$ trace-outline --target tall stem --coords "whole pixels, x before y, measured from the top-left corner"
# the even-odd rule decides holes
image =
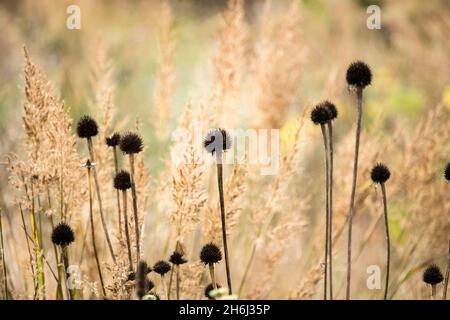
[[[61,246],[61,255],[64,267],[65,276],[66,280],[66,286],[68,297],[71,299],[69,300],[74,300],[74,295],[72,286],[74,285],[71,282],[69,287],[70,274],[68,273],[69,265],[68,253],[67,246]]]
[[[209,265],[209,269],[212,285],[215,291],[216,289],[217,291],[217,285],[215,277],[215,273],[214,266],[211,262]]]
[[[448,251],[448,261],[447,268],[445,276],[443,291],[443,300],[446,300],[448,287],[450,272],[450,239],[449,237],[449,241],[448,246],[449,244]]]
[[[173,263],[172,266],[170,273],[168,288],[168,300],[170,300],[171,296],[171,291],[173,280],[173,278],[175,266]]]
[[[118,212],[118,219],[119,235],[119,239],[122,240],[122,218],[120,200],[120,192],[117,188],[116,191],[117,204]],[[115,145],[113,148],[114,161],[115,169],[115,173],[117,176],[118,171],[118,167],[117,150]]]
[[[89,200],[89,209],[90,217],[91,237],[93,245],[93,249],[96,262],[102,290],[103,296],[106,296],[106,293],[104,285],[102,273],[96,245],[93,214],[92,197],[91,175],[91,167],[89,166],[87,167],[88,173],[88,178]]]
[[[140,258],[140,245],[139,228],[138,211],[136,190],[134,172],[134,154],[130,154],[129,157],[130,165],[131,187],[132,195],[133,209],[135,224],[134,223],[135,229],[135,237],[137,254],[136,259],[136,263],[138,263]]]
[[[352,188],[350,202],[348,217],[348,237],[347,260],[347,276],[346,299],[348,300],[350,299],[351,279],[351,273],[352,235],[352,226],[354,213],[354,209],[356,188],[358,167],[359,149],[361,127],[362,109],[362,88],[357,88],[357,112],[356,125],[355,148],[353,172]]]
[[[223,171],[222,156],[222,152],[216,152],[217,170],[218,180],[218,184],[220,203],[221,214],[222,232],[223,243],[225,256],[226,271],[227,279],[227,283],[230,296],[232,292],[231,276],[229,264],[228,247],[227,242],[226,225],[225,206],[224,202],[223,179]]]
[[[386,248],[387,252],[386,261],[386,272],[385,285],[384,300],[388,299],[387,298],[388,286],[389,282],[390,262],[390,241],[389,228],[388,217],[387,200],[385,184],[383,183],[382,182],[381,186],[383,198],[384,216],[385,227],[386,235]]]
[[[5,293],[4,298],[5,296],[5,300],[8,300],[8,287],[7,274],[7,270],[4,252],[3,230],[2,219],[2,211],[0,208],[0,250],[3,267],[4,285],[4,289]]]
[[[431,300],[435,300],[436,298],[436,284],[432,284],[431,287]]]
[[[133,270],[132,256],[131,249],[131,243],[130,238],[128,225],[127,206],[127,193],[125,189],[123,192],[122,190],[123,202],[124,223],[124,227],[126,240],[128,256],[129,264],[129,271]]]
[[[103,210],[102,201],[99,184],[96,168],[94,166],[92,169],[96,191],[98,203],[100,214],[102,226],[104,231],[109,250],[113,260],[116,264],[116,260],[111,241],[109,235],[104,215]],[[91,163],[95,163],[95,157],[94,153],[92,140],[90,136],[87,139],[89,151],[91,160],[90,158]]]
[[[181,265],[177,265],[176,268],[176,296],[177,300],[180,300],[180,269]]]
[[[329,207],[328,221],[329,225],[328,236],[328,246],[329,244],[328,252],[329,256],[328,260],[329,266],[329,286],[330,300],[333,300],[333,280],[332,261],[333,257],[332,253],[333,249],[332,243],[333,237],[333,186],[334,151],[333,144],[333,136],[332,123],[328,121],[327,127],[328,125],[328,141],[329,145],[328,149],[329,163]]]
[[[325,125],[321,124],[321,129],[323,137],[325,152],[326,179],[326,219],[325,238],[324,261],[324,290],[323,292],[324,300],[327,300],[327,291],[328,265],[328,261],[329,227],[329,167],[328,146],[328,142],[326,130]]]

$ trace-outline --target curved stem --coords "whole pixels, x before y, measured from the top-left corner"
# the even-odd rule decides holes
[[[347,259],[347,276],[346,299],[348,300],[350,299],[351,277],[351,258],[352,250],[351,246],[352,242],[352,227],[353,219],[356,188],[358,167],[359,148],[361,127],[362,109],[362,88],[357,88],[357,112],[356,125],[355,148],[353,172],[352,188],[350,202],[348,217],[348,236]]]
[[[102,201],[97,173],[96,168],[92,167],[93,174],[96,191],[98,203],[100,214],[102,226],[104,231],[109,250],[113,260],[116,264],[116,260],[111,241],[109,235],[104,215],[103,210]],[[95,157],[93,147],[92,139],[90,137],[88,138],[87,139],[88,143],[88,147],[90,155],[91,160],[90,158],[91,163],[95,163]]]
[[[126,240],[128,257],[129,263],[129,271],[133,271],[132,255],[131,250],[131,243],[130,238],[128,225],[127,208],[127,192],[124,190],[123,192],[122,190],[123,202],[124,224],[125,236]]]
[[[329,222],[328,239],[329,245],[328,252],[329,256],[328,260],[329,266],[329,284],[330,300],[333,300],[333,284],[332,261],[332,254],[333,246],[332,248],[333,232],[332,233],[333,225],[333,174],[334,162],[333,158],[334,154],[333,143],[333,136],[332,123],[328,121],[328,139],[329,147],[328,149],[329,159],[329,205],[328,224]]]
[[[385,285],[384,300],[388,299],[387,298],[388,286],[389,282],[390,262],[390,239],[389,230],[388,217],[387,200],[385,184],[383,183],[382,182],[381,186],[383,198],[384,216],[385,227],[386,235],[386,243],[387,257],[386,272]]]
[[[326,218],[325,239],[324,262],[324,293],[323,291],[324,300],[327,300],[327,291],[328,265],[328,261],[329,229],[329,167],[328,146],[328,142],[326,130],[325,125],[322,124],[321,127],[323,137],[325,152],[325,156],[326,178]]]
[[[135,224],[134,223],[135,229],[135,238],[137,254],[136,259],[136,263],[138,264],[140,257],[140,245],[139,228],[138,211],[137,202],[137,198],[135,182],[134,173],[134,154],[130,154],[129,157],[130,165],[131,187],[132,195],[133,209]]]

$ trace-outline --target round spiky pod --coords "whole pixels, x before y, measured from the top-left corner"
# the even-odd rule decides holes
[[[109,137],[106,138],[105,141],[107,145],[107,146],[111,147],[115,147],[119,145],[121,136],[120,135],[119,133],[115,133]]]
[[[127,171],[123,170],[121,170],[115,175],[114,180],[114,188],[123,191],[131,188],[131,179],[130,175]]]
[[[208,294],[213,290],[214,290],[214,287],[212,283],[211,283],[209,284],[205,287],[205,289],[204,294],[206,298],[210,299],[210,300],[214,299]],[[222,287],[221,286],[219,283],[216,283],[216,286],[218,289]]]
[[[162,276],[171,270],[171,267],[169,263],[165,261],[158,261],[153,267],[153,271],[161,275]]]
[[[327,108],[325,107],[323,103],[316,105],[311,112],[311,118],[312,122],[316,125],[321,125],[325,124],[331,119],[331,115]]]
[[[203,146],[209,153],[213,154],[217,151],[219,153],[224,152],[230,149],[232,145],[232,139],[229,133],[224,129],[219,128],[209,131],[203,141]]]
[[[121,137],[120,142],[120,148],[124,153],[129,154],[133,154],[141,152],[143,149],[143,141],[140,135],[137,134],[132,132],[127,132]]]
[[[188,261],[183,258],[183,254],[177,251],[174,251],[172,255],[170,256],[169,260],[172,264],[176,265],[180,265],[185,263]]]
[[[75,238],[74,237],[74,233],[71,227],[67,224],[63,222],[61,222],[54,228],[51,235],[52,241],[55,245],[66,246],[73,242],[74,242]]]
[[[98,126],[95,120],[91,117],[87,115],[83,115],[79,120],[77,124],[77,135],[81,138],[89,138],[98,134]]]
[[[434,264],[432,264],[424,271],[423,276],[423,281],[428,284],[435,285],[443,281],[443,276],[438,266]]]
[[[323,105],[327,110],[329,114],[329,120],[333,120],[337,118],[338,114],[338,111],[336,107],[333,103],[329,101],[326,101],[322,103]]]
[[[444,176],[447,181],[450,182],[450,163],[448,163],[444,171]]]
[[[374,183],[378,183],[381,184],[386,182],[390,177],[390,172],[388,168],[388,167],[383,164],[379,163],[372,168],[371,173],[371,178]]]
[[[201,261],[206,264],[213,264],[218,262],[222,260],[222,255],[221,251],[218,246],[213,243],[209,243],[205,245],[204,245],[201,251],[200,256]]]
[[[347,70],[346,76],[346,80],[348,85],[361,88],[365,88],[366,86],[371,84],[372,78],[372,74],[370,69],[368,65],[360,60],[355,62],[351,63]]]

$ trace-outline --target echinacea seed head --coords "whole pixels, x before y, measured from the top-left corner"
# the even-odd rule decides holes
[[[230,149],[232,145],[232,139],[229,133],[224,129],[218,128],[220,129],[215,129],[208,132],[203,141],[203,145],[207,152],[211,153],[213,156],[216,151],[219,154],[226,151]]]
[[[219,247],[213,243],[209,243],[205,245],[204,245],[201,251],[200,255],[200,259],[205,265],[208,264],[212,264],[217,263],[222,260],[222,253]]]
[[[171,270],[171,267],[169,263],[165,261],[161,260],[163,261],[157,261],[153,267],[153,271],[161,275],[162,276]]]
[[[185,263],[188,261],[183,258],[183,254],[177,251],[174,251],[172,255],[170,256],[169,260],[172,264],[176,265],[180,265]]]
[[[329,101],[326,101],[322,103],[323,105],[327,110],[329,114],[329,120],[331,121],[337,118],[338,114],[338,111],[336,107],[333,103]]]
[[[83,115],[78,121],[77,126],[77,135],[81,138],[89,138],[97,135],[98,133],[98,126],[95,120],[91,117],[87,115]]]
[[[369,66],[365,63],[361,61],[358,61],[351,63],[347,70],[346,76],[346,80],[349,86],[357,87],[362,89],[371,84],[372,78],[372,74]]]
[[[63,222],[61,222],[53,229],[51,237],[52,241],[55,245],[64,246],[66,246],[73,242],[74,242],[75,238],[74,237],[74,233],[71,227],[67,224]]]
[[[214,287],[212,283],[211,283],[209,284],[205,287],[205,289],[204,294],[206,298],[210,299],[210,300],[214,299],[208,294],[213,290],[214,290]],[[216,288],[221,288],[221,285],[218,283],[216,283]]]
[[[121,170],[115,175],[114,180],[114,188],[119,190],[124,191],[131,188],[131,179],[130,175],[127,171],[123,170]]]
[[[448,163],[444,171],[444,176],[447,181],[450,182],[450,163]]]
[[[312,122],[316,125],[322,125],[327,123],[330,119],[330,113],[326,107],[325,107],[322,102],[321,104],[316,105],[311,112],[311,118]]]
[[[390,172],[388,168],[388,167],[383,164],[379,163],[372,168],[371,173],[371,178],[374,183],[378,183],[381,184],[386,182],[390,177]]]
[[[433,264],[432,264],[424,271],[423,276],[423,281],[428,284],[435,285],[443,281],[443,276],[440,269],[437,265]]]
[[[115,133],[109,137],[106,137],[105,141],[107,145],[107,146],[111,147],[115,147],[119,145],[120,141],[120,137],[121,138],[119,133]]]
[[[140,135],[137,134],[132,132],[128,132],[123,135],[120,140],[120,149],[126,154],[135,154],[141,152],[143,149],[143,141]]]

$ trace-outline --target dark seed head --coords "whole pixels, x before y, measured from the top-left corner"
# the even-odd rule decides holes
[[[209,131],[203,141],[204,148],[210,153],[214,155],[215,152],[219,153],[224,152],[231,148],[232,144],[232,139],[229,133],[224,129],[219,128]]]
[[[201,251],[200,256],[201,261],[206,264],[212,264],[217,263],[222,260],[222,255],[221,251],[218,246],[213,243],[209,243],[205,245],[204,245]]]
[[[67,224],[63,222],[61,222],[54,228],[51,235],[52,241],[55,245],[66,246],[73,242],[75,238],[74,237],[74,233],[71,227]]]
[[[374,183],[378,183],[381,184],[386,182],[390,177],[390,172],[387,166],[384,165],[380,163],[378,164],[372,168],[371,173],[371,178]]]
[[[448,163],[445,169],[444,174],[445,179],[449,182],[450,182],[450,163]]]
[[[114,180],[114,188],[123,191],[131,188],[131,180],[130,175],[127,171],[121,170],[115,175]]]
[[[428,284],[435,285],[443,281],[443,276],[438,266],[434,264],[430,266],[424,271],[423,276],[423,281]]]
[[[329,101],[326,101],[322,103],[323,105],[327,110],[329,114],[329,120],[333,120],[337,118],[338,114],[338,111],[336,107],[333,103]]]
[[[129,154],[133,154],[141,152],[143,149],[143,141],[140,135],[137,134],[132,132],[128,132],[123,135],[120,140],[120,148],[124,153]]]
[[[172,264],[176,265],[180,265],[185,263],[188,261],[183,258],[183,254],[177,251],[174,251],[172,255],[170,256],[169,260]]]
[[[95,120],[91,117],[87,115],[83,115],[79,120],[77,124],[77,135],[81,138],[89,138],[97,135],[98,133],[98,126]]]
[[[366,86],[371,84],[372,78],[372,74],[370,69],[368,65],[361,61],[357,61],[350,64],[347,70],[346,76],[346,80],[349,86],[352,86],[361,88],[365,88]]]
[[[162,276],[171,270],[171,267],[169,263],[165,261],[158,261],[153,267],[153,271],[161,275]]]
[[[313,108],[313,109],[311,113],[311,118],[312,122],[316,125],[321,125],[325,124],[329,121],[331,117],[329,116],[331,115],[327,108],[322,103],[317,105]]]
[[[209,294],[213,289],[214,291],[214,287],[212,283],[208,284],[205,288],[205,289],[204,293],[205,297],[211,300],[213,299]],[[221,285],[217,283],[216,282],[216,286],[218,289],[221,288]]]
[[[146,281],[146,285],[147,291],[151,291],[154,287],[154,283],[149,279],[147,277]]]
[[[106,138],[105,141],[107,145],[107,146],[111,147],[115,147],[119,145],[120,141],[120,134],[116,133],[115,133],[109,137]]]

